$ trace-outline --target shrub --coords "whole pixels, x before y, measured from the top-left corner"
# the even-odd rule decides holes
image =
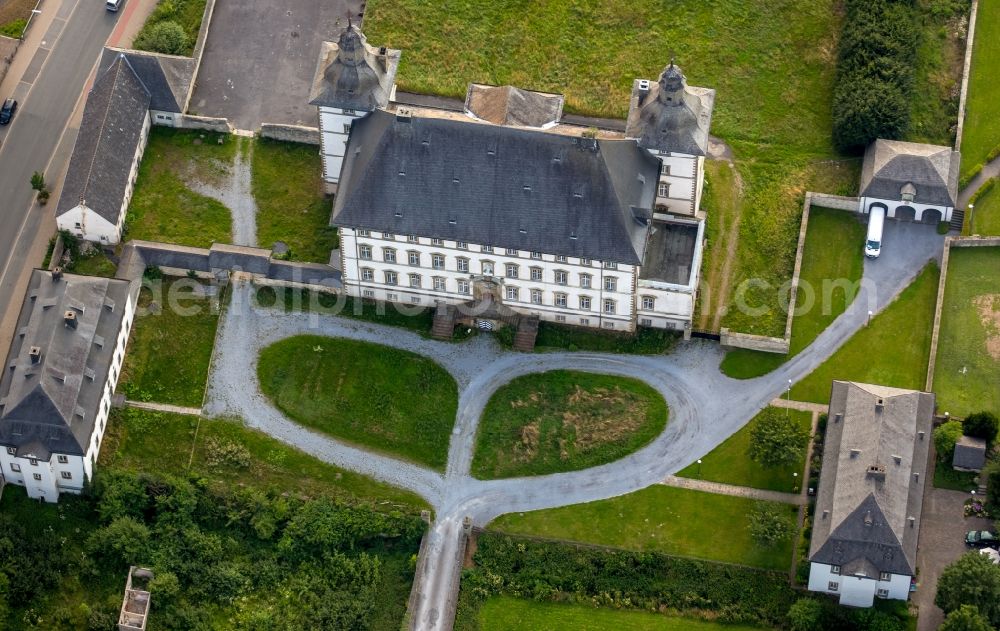
[[[778,410],[769,408],[762,413],[754,423],[751,432],[749,453],[752,459],[766,467],[779,467],[794,464],[804,457],[809,438],[808,432],[788,415]]]
[[[31,175],[30,182],[31,188],[36,191],[42,191],[45,187],[45,182],[43,173],[36,171]]]
[[[970,198],[969,204],[975,204],[984,196],[992,190],[996,184],[998,178],[996,176],[985,181]]]
[[[986,411],[976,413],[972,414],[965,418],[962,424],[963,428],[964,434],[972,437],[981,438],[991,443],[995,440],[1000,430],[1000,420],[993,413]]]
[[[834,143],[843,151],[862,149],[878,138],[896,139],[904,134],[908,125],[908,105],[906,96],[900,88],[875,77],[858,77],[840,83],[836,86],[833,99],[834,109]]]
[[[147,558],[150,539],[150,532],[146,525],[131,517],[119,517],[106,526],[97,530],[88,538],[86,547],[88,552],[114,565],[128,566],[143,563]]]
[[[173,20],[164,20],[145,26],[135,38],[134,45],[136,49],[166,54],[181,55],[187,51],[189,44],[188,37],[181,25]]]
[[[970,605],[962,605],[962,606],[948,614],[938,631],[994,631],[988,620],[981,615],[977,607]]]
[[[790,538],[794,532],[794,528],[783,513],[785,507],[774,502],[762,502],[755,503],[750,516],[750,533],[754,540],[759,544],[766,547],[770,547]]]
[[[963,429],[962,424],[958,421],[952,420],[943,424],[934,430],[933,437],[938,460],[943,463],[950,463],[953,457],[956,443],[963,434]]]
[[[983,164],[979,163],[974,166],[967,172],[960,177],[959,182],[959,190],[966,188],[971,181],[977,176],[979,175],[983,168]]]
[[[823,612],[822,604],[817,600],[810,598],[801,598],[792,605],[788,612],[788,621],[792,631],[819,631],[821,628]]]
[[[9,22],[0,26],[0,35],[16,39],[20,39],[23,35],[27,24],[27,19],[21,18]]]
[[[251,465],[253,459],[251,453],[244,445],[231,441],[212,437],[207,441],[206,448],[205,462],[210,467],[219,467],[245,469]]]

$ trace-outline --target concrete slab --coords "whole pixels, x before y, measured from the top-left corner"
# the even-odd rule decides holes
[[[255,130],[264,122],[318,126],[317,109],[308,104],[308,96],[322,40],[335,39],[350,17],[360,20],[361,0],[336,0],[320,3],[309,0],[289,0],[280,4],[267,0],[217,0],[201,66],[189,108],[190,113],[206,116],[226,117],[236,128]]]

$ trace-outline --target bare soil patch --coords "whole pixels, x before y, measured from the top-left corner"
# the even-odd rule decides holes
[[[1000,361],[1000,294],[987,294],[976,297],[973,301],[980,320],[986,332],[986,352],[995,360]]]

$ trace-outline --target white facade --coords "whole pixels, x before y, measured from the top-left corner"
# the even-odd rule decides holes
[[[702,259],[705,222],[672,219],[672,223],[687,223],[697,225],[697,238],[691,265],[689,279],[686,284],[675,284],[644,278],[638,279],[636,303],[637,321],[639,326],[682,330],[689,326],[693,319]],[[658,221],[664,220],[664,216],[654,213],[654,227]]]
[[[36,458],[34,454],[27,454],[17,457],[15,448],[9,447],[0,451],[0,468],[6,483],[25,487],[30,498],[41,499],[51,503],[57,502],[61,493],[79,493],[91,478],[103,439],[111,406],[111,399],[115,390],[123,361],[136,306],[135,298],[130,297],[125,306],[125,312],[117,339],[112,361],[97,412],[93,431],[85,456],[52,453],[47,460]]]
[[[886,210],[886,216],[890,218],[903,219],[935,224],[941,221],[951,221],[953,208],[949,206],[939,206],[920,204],[903,200],[892,200],[868,197],[861,197],[859,205],[859,212],[866,214],[870,212],[873,206],[882,205]]]
[[[368,112],[333,107],[319,106],[319,113],[322,163],[324,180],[327,184],[336,186],[339,181],[352,121],[364,115]]]
[[[875,597],[887,599],[908,600],[911,576],[885,573],[877,579],[864,576],[842,575],[838,567],[811,562],[808,590],[838,595],[840,604],[855,607],[872,607]]]
[[[132,162],[123,197],[118,208],[117,221],[113,224],[89,206],[86,200],[56,217],[59,231],[65,230],[80,238],[97,243],[112,245],[120,242],[127,212],[138,174],[139,166],[147,144],[151,118],[147,112]]]
[[[657,208],[665,210],[670,213],[688,216],[696,216],[699,212],[704,179],[704,157],[651,150],[650,153],[660,160],[661,167],[655,204]]]
[[[341,228],[341,249],[345,291],[352,296],[394,302],[433,306],[437,300],[455,304],[473,300],[477,280],[492,280],[500,285],[504,305],[522,313],[537,314],[541,319],[574,325],[628,331],[634,330],[637,266],[524,251],[512,251],[475,244]]]

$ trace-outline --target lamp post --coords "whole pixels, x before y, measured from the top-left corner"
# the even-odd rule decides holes
[[[873,311],[869,310],[867,314],[867,316],[866,327],[870,325],[871,320],[873,316]]]
[[[970,234],[974,234],[974,204],[968,204],[969,212],[969,222],[968,224],[970,228]]]
[[[793,492],[797,487],[797,480],[798,474],[797,472],[793,472]]]
[[[702,459],[698,459],[697,461],[698,467],[698,477],[700,480],[701,476],[701,471]]]

